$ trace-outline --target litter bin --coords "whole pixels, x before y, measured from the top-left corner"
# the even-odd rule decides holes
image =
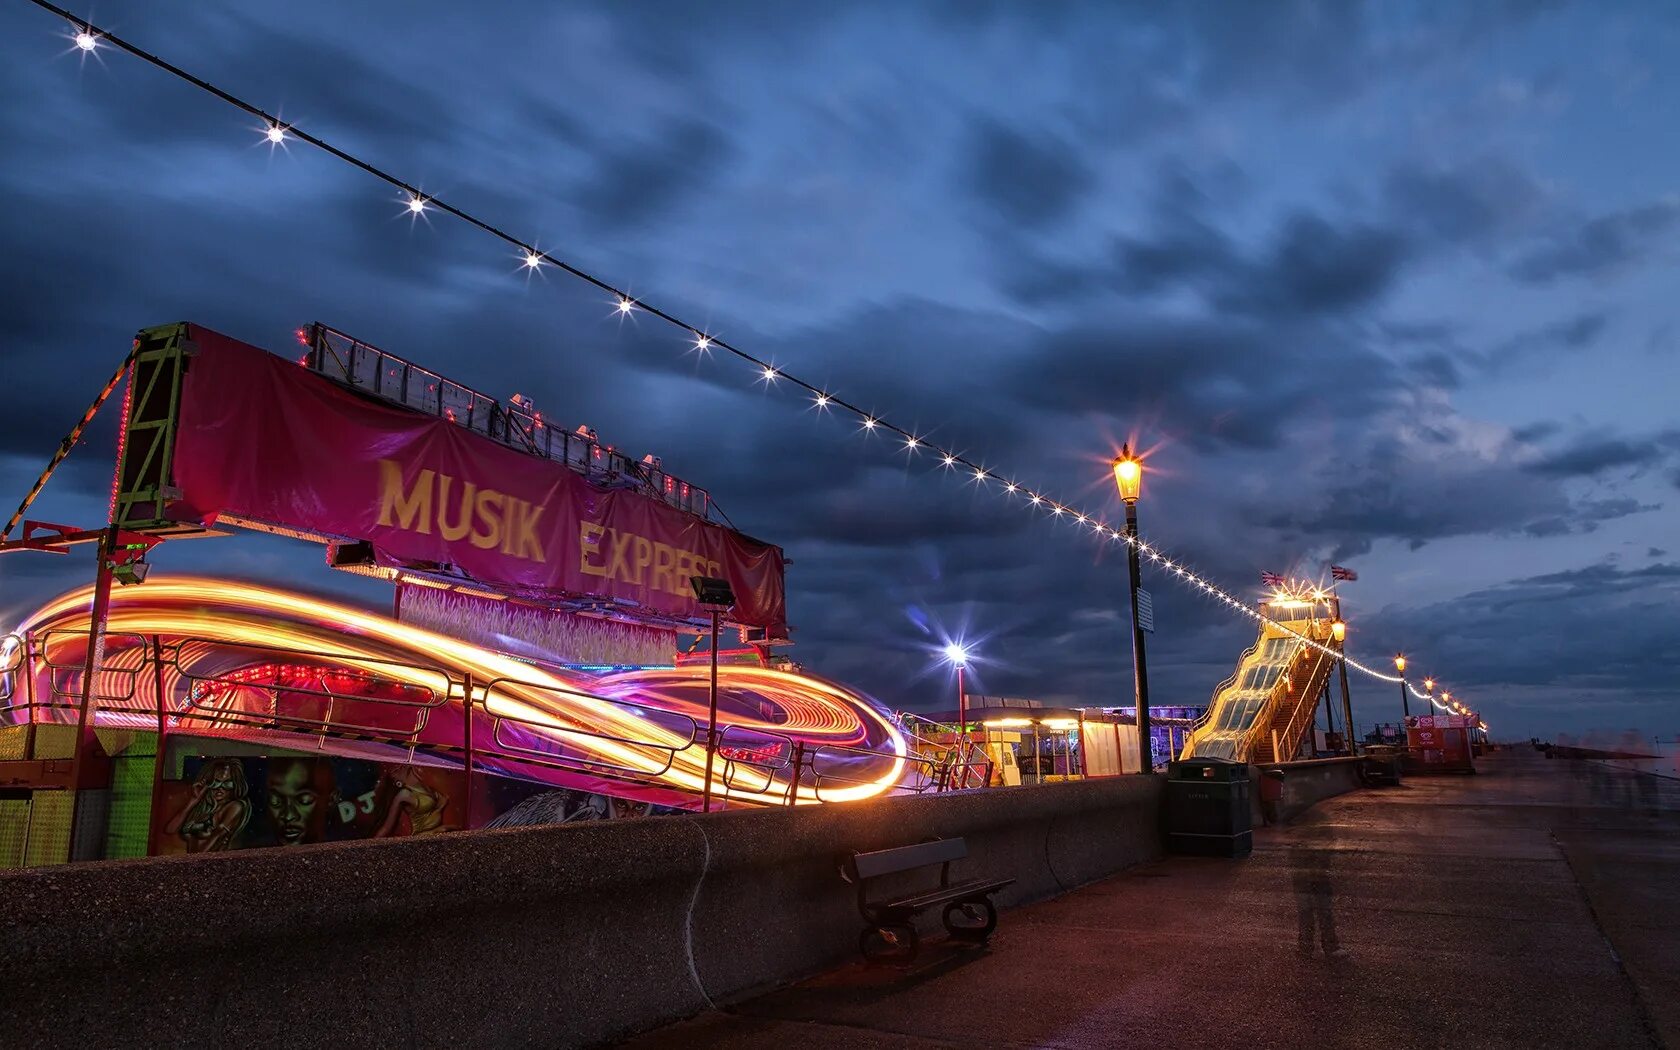
[[[1252,852],[1252,816],[1251,787],[1248,764],[1215,759],[1195,759],[1170,762],[1166,787],[1166,822],[1168,849],[1175,853],[1206,856],[1243,857]]]
[[[1362,782],[1366,787],[1385,786],[1400,786],[1402,759],[1399,755],[1381,754],[1369,754],[1361,763],[1359,773]]]

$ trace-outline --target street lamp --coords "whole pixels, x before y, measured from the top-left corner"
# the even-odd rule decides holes
[[[942,652],[945,659],[955,668],[957,681],[958,719],[959,733],[967,734],[966,712],[966,698],[964,686],[964,671],[970,655],[968,648],[960,642],[951,642],[944,646]]]
[[[1407,664],[1406,659],[1403,654],[1397,654],[1394,661],[1397,671],[1401,674],[1400,690],[1403,708],[1403,717],[1409,717],[1409,703],[1407,686],[1404,675]]]
[[[698,603],[710,612],[711,620],[710,643],[710,673],[708,735],[703,792],[703,812],[709,812],[711,803],[713,766],[719,737],[717,730],[718,698],[718,655],[720,614],[735,605],[735,598],[728,580],[693,575],[690,580]]]
[[[971,654],[967,646],[960,642],[949,642],[942,648],[942,655],[954,668],[956,673],[958,712],[958,732],[956,742],[956,768],[960,770],[958,787],[967,787],[969,740],[966,713],[965,669]]]
[[[1141,461],[1131,453],[1129,445],[1123,445],[1120,455],[1112,461],[1112,471],[1119,494],[1126,506],[1126,534],[1128,538],[1128,563],[1131,609],[1136,714],[1140,761],[1140,773],[1151,773],[1153,769],[1153,751],[1150,737],[1147,672],[1144,634],[1139,610],[1140,568],[1138,545],[1138,523],[1136,506],[1140,494],[1142,468]]]

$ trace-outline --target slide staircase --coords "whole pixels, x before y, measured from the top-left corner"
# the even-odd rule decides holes
[[[1322,619],[1266,620],[1254,645],[1243,652],[1235,673],[1216,688],[1207,712],[1191,731],[1182,750],[1180,758],[1219,758],[1252,763],[1287,761],[1295,757],[1312,728],[1317,701],[1335,668],[1336,658],[1304,642],[1306,638],[1334,647],[1329,621]]]

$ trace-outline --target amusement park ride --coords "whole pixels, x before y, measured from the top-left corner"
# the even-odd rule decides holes
[[[780,651],[788,644],[782,550],[736,530],[703,489],[600,442],[589,428],[554,426],[523,396],[503,402],[318,323],[296,332],[303,354],[290,360],[190,323],[149,328],[67,438],[0,537],[0,552],[58,553],[92,544],[97,553],[94,583],[51,600],[0,641],[0,866],[372,837],[729,806],[811,804],[1008,783],[1013,764],[974,710],[955,716],[968,730],[888,710],[863,694],[798,670]],[[1182,757],[1270,763],[1307,753],[1316,703],[1340,669],[1344,726],[1351,723],[1336,595],[1310,585],[1279,588],[1262,606],[1260,634],[1199,721],[1184,720]],[[239,529],[322,543],[326,566],[391,584],[391,615],[269,586],[194,576],[149,575],[148,555],[160,543],[224,536]],[[89,530],[25,519],[32,503],[100,408],[120,386],[123,398],[108,525]],[[1078,725],[1081,776],[1135,770],[1138,732],[1112,717],[1003,711],[996,724],[1032,726],[1036,783],[1045,779],[1037,733]],[[720,629],[738,633],[740,647],[720,652]],[[1110,762],[1094,746],[1113,737]]]
[[[1327,706],[1331,677],[1342,664],[1336,656],[1345,638],[1336,595],[1317,586],[1282,586],[1260,605],[1264,615],[1256,642],[1240,656],[1236,672],[1217,687],[1206,714],[1187,735],[1182,758],[1216,758],[1258,763],[1289,761],[1297,756],[1310,736],[1319,699],[1324,695]],[[1341,672],[1344,725],[1352,723],[1344,670]]]
[[[0,830],[31,861],[221,849],[582,817],[728,805],[791,805],[983,785],[990,771],[980,750],[935,745],[865,695],[796,670],[778,650],[787,643],[781,550],[730,527],[704,490],[603,444],[586,428],[554,427],[522,396],[505,403],[319,324],[298,331],[304,354],[290,360],[189,323],[147,329],[19,509],[14,527],[102,403],[126,379],[108,527],[84,530],[30,520],[0,551],[61,553],[89,543],[98,548],[96,581],[46,604],[0,643]],[[225,535],[238,528],[324,543],[328,567],[388,581],[395,591],[391,616],[276,588],[201,577],[148,576],[147,554],[159,543]],[[741,637],[741,649],[679,657],[679,634],[716,636],[719,621]]]

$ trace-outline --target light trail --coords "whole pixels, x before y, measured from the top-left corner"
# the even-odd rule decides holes
[[[464,741],[463,698],[472,681],[474,762],[489,769],[517,762],[528,778],[532,767],[631,779],[649,785],[699,794],[704,784],[707,667],[631,671],[602,676],[545,667],[345,604],[259,584],[188,576],[154,576],[143,585],[113,591],[106,631],[106,654],[93,685],[97,726],[154,727],[160,676],[166,711],[177,732],[272,739],[275,732],[302,737],[294,746],[316,749],[325,729],[397,746],[459,751]],[[914,761],[906,736],[889,714],[866,696],[817,678],[765,667],[719,667],[721,754],[739,759],[720,763],[712,790],[722,797],[759,803],[854,801],[886,794],[903,785]],[[36,698],[52,696],[66,709],[79,700],[92,588],[84,587],[51,600],[18,627],[32,654],[20,673],[32,675]],[[792,792],[796,750],[804,754],[803,782]],[[152,638],[162,647],[161,676],[153,675]],[[12,642],[0,673],[22,660]]]

